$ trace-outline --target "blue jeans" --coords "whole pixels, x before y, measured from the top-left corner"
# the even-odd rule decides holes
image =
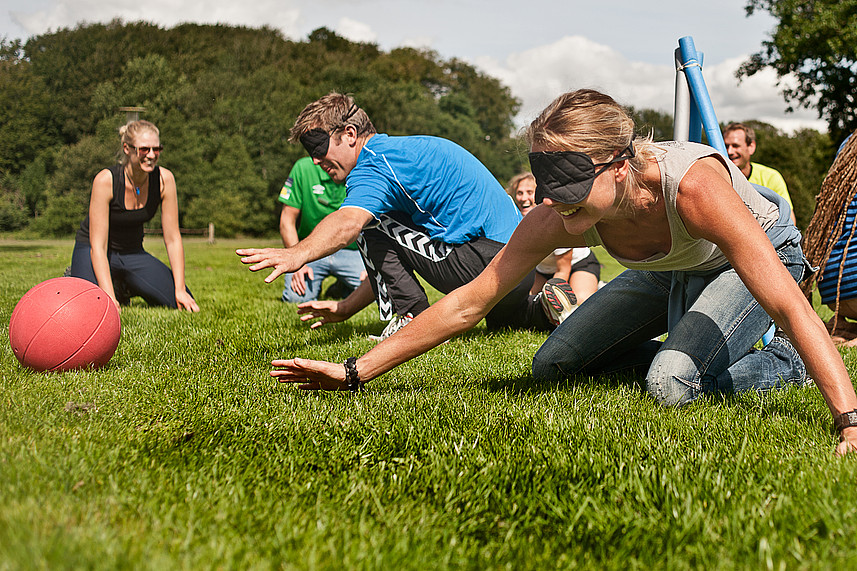
[[[364,269],[362,257],[358,250],[342,249],[337,252],[308,264],[313,269],[313,280],[306,279],[306,291],[303,296],[292,290],[291,283],[292,277],[291,273],[284,274],[285,286],[282,295],[282,302],[300,303],[317,299],[321,293],[322,283],[325,278],[332,275],[343,281],[350,287],[352,291],[360,285],[360,276]]]
[[[555,379],[576,374],[597,375],[635,369],[645,371],[646,391],[663,405],[680,405],[688,403],[707,393],[730,393],[771,390],[789,383],[805,382],[806,367],[788,340],[777,336],[762,350],[753,349],[772,321],[729,265],[718,270],[696,275],[704,281],[697,294],[685,300],[685,311],[668,332],[667,307],[674,281],[673,272],[626,270],[586,301],[553,332],[533,358],[533,375],[538,378]],[[801,281],[807,265],[799,245],[785,244],[776,252],[796,281]],[[666,342],[651,340],[667,332]]]

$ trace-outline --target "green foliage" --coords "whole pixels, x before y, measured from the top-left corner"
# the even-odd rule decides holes
[[[12,354],[5,327],[0,333],[0,563],[0,567],[15,569],[617,569],[850,569],[857,561],[856,459],[834,457],[829,412],[817,389],[810,387],[705,399],[681,409],[661,409],[637,386],[641,379],[579,377],[554,384],[535,381],[528,370],[544,334],[511,331],[489,333],[481,326],[375,379],[362,394],[307,394],[275,382],[267,375],[271,358],[299,356],[340,361],[374,347],[365,335],[382,329],[373,305],[346,322],[311,331],[279,297],[282,280],[268,285],[237,261],[234,248],[266,243],[186,241],[188,283],[203,309],[199,315],[148,307],[136,300],[122,311],[122,339],[109,365],[101,370],[43,374],[22,369]],[[33,284],[61,274],[71,255],[71,240],[30,242],[0,241],[0,319],[7,323],[16,302]],[[857,349],[842,350],[850,374],[857,375]],[[166,261],[162,241],[147,238],[146,249]]]
[[[832,139],[837,143],[857,127],[857,0],[748,0],[746,11],[749,16],[757,10],[766,10],[778,21],[770,39],[763,42],[763,48],[742,65],[738,72],[739,77],[752,75],[766,68],[772,68],[780,79],[790,74],[796,78],[796,84],[784,86],[783,93],[785,100],[807,108],[814,107],[827,122]]]
[[[631,107],[627,109],[634,120],[638,136],[647,136],[651,135],[654,141],[666,141],[673,140],[673,125],[674,119],[672,115],[661,111],[650,109],[637,109]]]
[[[276,232],[277,194],[293,163],[304,154],[300,146],[286,142],[294,119],[307,103],[332,90],[352,93],[381,131],[393,134],[432,134],[453,139],[485,162],[498,178],[508,178],[516,169],[508,154],[512,119],[519,105],[507,88],[461,60],[442,61],[434,52],[404,48],[385,53],[373,44],[353,43],[324,28],[313,31],[305,42],[286,41],[275,29],[186,24],[167,30],[145,22],[124,23],[118,20],[105,24],[88,24],[31,38],[25,43],[4,43],[0,48],[0,102],[9,101],[9,122],[0,122],[0,167],[16,177],[27,171],[24,195],[35,230],[52,234],[70,226],[65,218],[85,207],[85,199],[76,207],[65,176],[58,172],[66,163],[37,159],[51,147],[63,147],[59,154],[88,137],[113,138],[125,118],[118,107],[145,106],[143,117],[158,125],[165,149],[160,162],[176,174],[182,227],[203,227],[218,219],[218,233],[270,234]],[[230,170],[218,173],[218,164]]]
[[[98,172],[110,164],[115,152],[115,142],[100,140],[91,136],[83,139],[77,144],[65,147],[56,160],[56,171],[45,190],[46,204],[44,213],[32,223],[33,229],[46,235],[62,236],[75,232],[88,212],[90,192],[93,179]]]
[[[311,33],[305,42],[287,41],[274,29],[188,24],[166,29],[144,22],[124,23],[118,20],[105,24],[86,24],[17,42],[0,42],[0,174],[7,177],[3,198],[6,228],[20,228],[18,209],[22,204],[31,230],[49,235],[74,231],[80,221],[71,218],[85,213],[93,174],[113,162],[111,145],[118,145],[117,129],[127,120],[120,107],[145,106],[143,117],[158,125],[165,148],[160,163],[176,175],[182,228],[203,228],[214,221],[219,235],[263,235],[276,233],[277,207],[276,197],[293,163],[305,153],[301,147],[287,142],[293,120],[307,103],[332,90],[351,93],[369,114],[379,131],[393,135],[428,134],[449,138],[475,154],[502,183],[528,167],[525,143],[511,134],[519,104],[506,87],[461,60],[442,60],[435,52],[402,47],[386,53],[373,44],[351,42],[323,27]],[[809,220],[820,180],[829,166],[829,149],[809,131],[789,136],[777,132],[775,145],[762,144],[758,160],[783,172],[795,198],[799,224]],[[660,111],[630,109],[641,134],[653,133],[655,140],[672,139],[672,117]],[[85,159],[76,145],[91,138],[100,142],[96,155]],[[801,156],[800,147],[811,150]]]
[[[249,233],[255,228],[275,225],[275,221],[265,216],[268,212],[261,200],[265,195],[266,185],[262,179],[253,172],[252,163],[240,137],[233,136],[223,139],[220,149],[210,166],[210,175],[205,192],[189,200],[186,210],[185,225],[198,228],[206,227],[209,221],[215,224],[217,234],[224,237],[232,237],[240,233]]]
[[[754,129],[757,141],[756,150],[752,158],[753,161],[776,169],[782,174],[788,186],[789,194],[792,199],[798,227],[806,228],[815,210],[815,200],[827,171],[833,160],[834,150],[828,136],[811,129],[803,129],[789,135],[768,124],[757,121],[747,121],[746,123]]]
[[[26,212],[23,195],[9,176],[0,178],[0,232],[6,232],[15,231],[26,226],[27,222]]]
[[[52,108],[52,101],[44,79],[34,73],[29,62],[23,60],[7,61],[0,60],[0,172],[18,173],[43,149],[56,144],[58,139],[55,121],[56,110]]]

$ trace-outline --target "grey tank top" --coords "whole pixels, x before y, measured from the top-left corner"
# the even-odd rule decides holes
[[[644,260],[629,260],[617,256],[604,246],[610,254],[626,268],[653,271],[706,271],[721,267],[729,262],[721,250],[712,242],[690,236],[676,209],[676,199],[680,181],[694,163],[704,157],[715,156],[728,168],[733,187],[772,241],[771,231],[781,218],[780,207],[773,197],[763,196],[757,188],[750,184],[737,167],[730,161],[725,159],[712,147],[698,143],[670,141],[655,144],[655,153],[660,171],[662,189],[666,200],[666,213],[670,229],[672,243],[670,252],[656,255]],[[604,245],[594,225],[583,234],[588,246]]]

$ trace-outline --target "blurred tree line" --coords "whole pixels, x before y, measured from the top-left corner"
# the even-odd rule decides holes
[[[442,61],[434,52],[403,48],[385,52],[371,44],[353,43],[324,28],[313,31],[306,41],[289,41],[273,29],[188,24],[166,29],[145,22],[82,25],[21,41],[1,40],[0,58],[0,231],[28,228],[41,235],[69,235],[86,215],[93,176],[114,161],[119,148],[118,127],[126,121],[122,106],[143,106],[142,117],[158,125],[164,150],[160,162],[175,173],[178,184],[182,228],[202,228],[214,221],[219,236],[277,232],[277,195],[293,163],[304,154],[301,146],[287,143],[289,128],[304,105],[333,90],[354,94],[380,131],[392,134],[431,134],[452,139],[474,153],[501,181],[513,175],[521,164],[511,121],[520,106],[507,87],[460,60]]]
[[[286,142],[293,120],[306,104],[333,90],[353,94],[380,131],[393,135],[430,134],[454,140],[477,156],[502,183],[527,166],[526,145],[513,134],[513,119],[520,106],[507,87],[458,59],[441,60],[435,52],[401,47],[384,53],[375,44],[353,43],[324,28],[313,31],[305,41],[289,41],[274,29],[188,24],[166,29],[144,22],[81,25],[20,41],[0,40],[0,231],[24,230],[35,235],[67,236],[74,232],[87,212],[91,182],[97,172],[115,162],[119,147],[118,128],[126,119],[121,107],[144,106],[142,117],[158,125],[164,150],[160,162],[176,173],[182,228],[203,228],[213,221],[220,236],[276,234],[277,195],[293,163],[304,154],[302,147]],[[781,170],[792,191],[800,224],[809,222],[815,194],[833,156],[828,137],[809,130],[789,136],[768,125],[754,123],[760,140],[755,160]],[[671,138],[672,116],[652,110],[632,110],[643,133],[653,132],[657,141]]]

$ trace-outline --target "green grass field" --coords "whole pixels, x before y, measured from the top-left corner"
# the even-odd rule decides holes
[[[0,311],[4,324],[0,358],[0,569],[555,569],[848,569],[857,564],[857,458],[834,458],[829,412],[816,388],[795,388],[772,394],[709,398],[679,410],[658,408],[630,378],[576,378],[560,384],[537,383],[529,375],[530,359],[545,336],[529,332],[486,333],[482,326],[375,380],[363,394],[304,394],[267,376],[271,358],[298,356],[339,361],[370,349],[366,335],[381,330],[374,304],[348,322],[310,331],[279,298],[282,281],[269,285],[238,262],[235,247],[275,244],[256,241],[186,242],[188,281],[203,311],[196,315],[135,305],[122,311],[123,336],[115,356],[104,370],[41,375],[21,368],[10,349],[7,326],[15,303],[33,284],[60,275],[70,260],[72,241],[0,241]],[[147,249],[165,260],[162,243],[147,239]],[[857,371],[856,352],[843,353],[853,377]]]

